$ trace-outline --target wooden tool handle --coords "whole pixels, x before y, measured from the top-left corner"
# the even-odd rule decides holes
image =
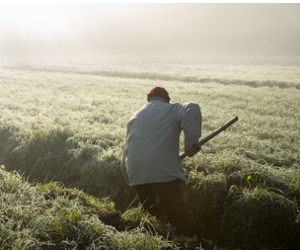
[[[198,149],[200,147],[205,143],[214,137],[227,128],[237,121],[238,121],[238,117],[236,116],[230,120],[222,126],[209,135],[198,142],[194,147]],[[187,155],[184,153],[180,156],[181,160],[185,158]]]

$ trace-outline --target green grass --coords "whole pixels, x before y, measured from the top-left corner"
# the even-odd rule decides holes
[[[100,200],[91,197],[76,190],[68,190],[69,195],[59,195],[52,199],[45,199],[46,191],[52,190],[61,191],[63,188],[53,184],[43,185],[38,184],[33,186],[28,182],[24,181],[18,173],[14,172],[6,172],[2,165],[0,172],[0,181],[1,203],[0,213],[1,217],[0,230],[0,248],[5,249],[112,249],[160,249],[165,247],[174,248],[168,241],[157,235],[152,235],[146,231],[142,231],[142,227],[138,227],[130,231],[119,232],[114,228],[101,222],[96,216],[92,216],[85,213],[84,206],[93,206],[107,211],[113,209],[113,204],[105,199]]]
[[[166,237],[167,228],[158,220],[147,217],[139,210],[124,211],[136,195],[127,185],[120,171],[120,164],[124,143],[127,122],[134,112],[146,104],[146,95],[153,86],[164,86],[169,92],[172,102],[198,102],[203,116],[203,136],[207,135],[233,117],[238,115],[239,121],[203,146],[201,152],[192,158],[186,158],[183,163],[186,170],[187,181],[184,188],[187,205],[193,213],[199,229],[196,236],[203,244],[204,249],[271,249],[277,247],[300,247],[299,221],[300,195],[300,124],[299,77],[300,71],[298,62],[229,62],[155,62],[50,62],[34,63],[26,65],[5,65],[0,68],[1,103],[0,108],[0,164],[4,165],[8,172],[2,170],[1,205],[6,214],[1,217],[3,236],[0,243],[8,249],[11,244],[17,249],[51,249],[51,243],[60,249],[73,249],[84,246],[88,249],[97,249],[103,244],[113,249],[155,249],[155,244],[168,245],[159,235]],[[84,207],[90,207],[99,211],[123,211],[123,220],[131,220],[131,227],[121,233],[87,213]],[[44,194],[62,193],[48,206]],[[153,225],[157,234],[144,234],[142,225]],[[16,173],[8,173],[15,170],[27,177],[29,182],[20,181]],[[7,183],[14,177],[16,185],[11,190]],[[37,182],[46,184],[30,185]]]

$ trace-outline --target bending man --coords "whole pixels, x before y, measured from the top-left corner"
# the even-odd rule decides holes
[[[185,179],[184,171],[182,168],[179,153],[179,146],[180,134],[183,129],[185,138],[184,142],[185,146],[185,153],[190,157],[199,152],[192,146],[199,141],[201,134],[201,127],[202,119],[199,105],[194,103],[188,103],[182,104],[178,103],[170,104],[170,98],[168,93],[163,87],[154,87],[147,95],[148,103],[134,114],[127,124],[127,132],[121,168],[124,176],[128,183],[135,188],[139,201],[143,206],[144,210],[155,216],[159,216],[159,210],[156,204],[156,196],[160,201],[169,223],[176,228],[176,232],[191,236],[192,232],[191,222],[189,220],[189,214],[186,208],[180,187],[180,185]]]

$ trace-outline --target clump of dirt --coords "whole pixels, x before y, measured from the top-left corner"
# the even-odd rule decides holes
[[[85,212],[88,214],[92,214],[97,216],[104,224],[113,226],[114,227],[119,231],[123,231],[133,229],[132,224],[133,223],[129,220],[124,220],[121,216],[121,212],[119,211],[100,211],[95,208],[88,207],[84,207]]]
[[[128,220],[124,220],[121,216],[121,212],[119,211],[102,211],[95,207],[83,206],[84,210],[87,214],[96,215],[101,221],[107,225],[110,225],[114,227],[119,231],[129,230],[135,228],[131,225],[133,224],[132,222]],[[67,191],[61,191],[53,190],[49,192],[44,194],[45,201],[46,200],[54,200],[59,196],[63,196],[68,198],[69,199],[73,199],[77,197],[73,194]],[[83,204],[86,205],[88,204]]]
[[[70,198],[68,199],[73,199],[77,197],[71,193],[67,191],[59,191],[53,190],[48,193],[44,194],[45,201],[46,200],[50,200],[50,199],[54,200],[55,199],[59,196],[64,196]]]

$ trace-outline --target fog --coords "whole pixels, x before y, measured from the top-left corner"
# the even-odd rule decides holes
[[[203,3],[187,4],[182,3],[164,4],[143,4],[0,4],[0,58],[29,57],[48,57],[52,56],[69,57],[91,56],[96,57],[106,56],[111,57],[135,57],[139,58],[156,57],[186,57],[197,58],[207,56],[300,56],[300,4],[207,4]]]

